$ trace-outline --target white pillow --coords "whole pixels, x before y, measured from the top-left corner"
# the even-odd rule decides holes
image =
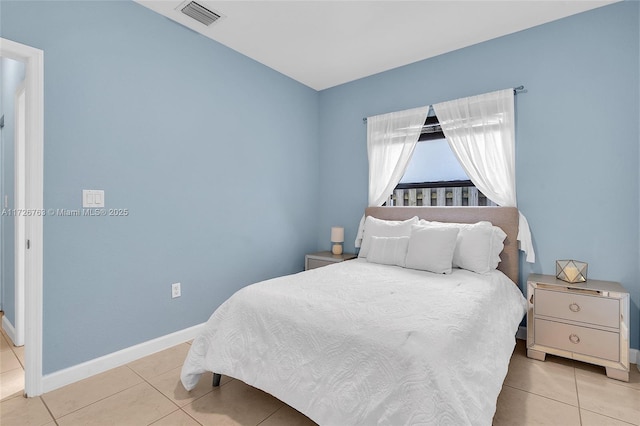
[[[405,258],[410,237],[382,237],[372,236],[371,239],[367,260],[368,262],[405,267]]]
[[[474,272],[484,274],[496,269],[500,261],[500,254],[504,247],[504,241],[506,234],[501,228],[494,226],[488,221],[483,221],[471,224],[432,222],[421,220],[420,226],[429,226],[455,228],[460,230],[457,238],[457,242],[453,257],[453,266]]]
[[[418,217],[416,216],[410,219],[403,221],[392,221],[379,219],[369,216],[366,217],[364,228],[363,237],[358,257],[366,258],[368,254],[372,236],[383,237],[409,237],[411,234],[411,225],[418,223]]]
[[[413,225],[404,265],[408,268],[424,270],[441,274],[448,274],[452,272],[452,261],[459,229],[452,227],[438,227]]]

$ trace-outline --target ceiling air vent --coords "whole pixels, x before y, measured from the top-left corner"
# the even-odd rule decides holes
[[[187,4],[181,9],[182,13],[187,15],[205,25],[208,26],[210,25],[222,16],[193,1],[192,1]]]

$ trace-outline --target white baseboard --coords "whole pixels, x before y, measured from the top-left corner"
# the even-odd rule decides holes
[[[10,339],[13,344],[16,340],[16,335],[14,326],[10,322],[6,316],[5,314],[2,318],[2,327],[5,332]]]
[[[629,359],[630,363],[635,363],[640,372],[640,350],[629,348]],[[527,340],[527,328],[520,326],[516,334],[516,339]]]
[[[57,371],[43,376],[42,381],[44,393],[48,392],[128,363],[187,341],[196,337],[204,327],[204,323],[185,329],[154,339],[124,349],[62,370]]]

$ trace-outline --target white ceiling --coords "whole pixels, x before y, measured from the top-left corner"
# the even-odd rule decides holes
[[[199,4],[224,16],[208,27],[181,13],[179,6],[188,3],[183,0],[136,0],[137,2],[316,90],[324,89],[535,26],[618,1],[614,0],[591,0],[547,1],[543,0],[497,1],[477,0],[367,1],[307,0],[285,1],[266,0],[258,1],[218,1],[196,0]]]

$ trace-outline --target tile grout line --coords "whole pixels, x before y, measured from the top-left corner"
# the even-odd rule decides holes
[[[5,371],[0,372],[0,374],[3,374],[11,372],[17,370],[22,370],[24,373],[24,368],[21,366],[17,367],[16,368]]]
[[[19,358],[15,353],[15,352],[7,350],[8,351],[1,351],[4,352],[12,352],[19,364],[19,366],[10,370],[2,371],[1,370],[0,374],[2,374],[16,370],[20,369],[21,370],[24,372],[24,367],[21,362]]]
[[[619,418],[611,416],[611,415],[596,411],[585,408],[584,409],[580,407],[580,396],[577,383],[577,378],[578,374],[576,368],[574,368],[575,382],[580,414],[581,424],[582,426],[582,420],[581,411],[584,410],[596,414],[600,416],[606,417],[626,424],[633,425],[633,424]],[[621,388],[626,388],[625,392],[628,390],[634,390],[640,392],[640,389],[635,389],[634,387],[628,386],[618,382],[617,380],[607,377],[607,383],[612,384]]]
[[[256,426],[258,426],[260,425],[276,414],[276,413],[282,409],[287,405],[283,403],[283,405],[276,409],[274,412],[270,414],[265,418],[259,422]]]
[[[165,416],[155,420],[149,426],[174,413],[180,411],[186,415],[191,419],[197,423],[198,425],[203,426],[203,424],[201,423],[187,412],[182,409],[184,408],[180,406],[175,402],[169,398],[160,390],[145,378],[143,377],[134,370],[127,365],[126,366],[143,380],[150,386],[164,397],[167,399],[177,407],[177,410],[173,411]],[[160,374],[156,377],[166,373],[166,372]],[[201,396],[203,397],[209,393]]]
[[[16,346],[12,346],[11,349],[11,350],[21,366],[24,370],[24,366],[23,363],[18,355],[14,349],[14,348],[18,348]],[[23,345],[22,347],[24,347]]]
[[[155,386],[148,380],[144,378],[143,379],[150,387],[156,391],[166,399],[169,400],[172,404],[176,406],[177,410],[173,411],[167,415],[167,416],[182,408],[174,401],[168,397],[159,389]],[[161,375],[166,373],[162,373],[157,376],[154,377],[158,377]],[[156,422],[161,419],[157,419],[153,421]],[[160,417],[162,418],[166,417],[165,415],[164,417]]]
[[[503,383],[503,386],[506,386],[516,390],[547,399],[548,400],[560,403],[568,406],[578,408],[579,410],[579,405],[575,405],[547,396],[534,392],[524,389],[522,389],[513,385]]]
[[[511,385],[505,384],[502,385],[522,392],[523,392],[543,398],[547,400],[555,402],[571,407],[579,409],[579,407],[553,398],[536,393],[521,389],[517,387]]]
[[[4,398],[0,398],[0,402],[8,401],[8,400],[19,397],[24,397],[24,381],[20,389],[18,390],[14,393],[10,395],[5,396]],[[24,378],[24,369],[22,368],[15,368],[17,369],[10,370],[6,372],[0,373],[0,375],[8,373],[12,371],[19,370],[21,370],[23,378]]]
[[[573,368],[574,386],[576,394],[577,401],[578,407],[578,412],[580,424],[582,426],[583,422],[582,420],[582,416],[580,404],[580,399],[577,382],[577,376],[576,367],[574,366]]]
[[[97,403],[105,400],[111,397],[130,389],[144,382],[144,378],[141,378],[143,381],[115,392],[102,398],[96,400],[84,406],[80,407],[61,416],[57,418],[52,414],[57,425],[57,420],[72,414],[88,407]],[[43,398],[46,394],[40,396],[44,403],[44,398]],[[76,382],[69,385],[72,385],[80,382]],[[137,375],[137,373],[133,372]],[[110,371],[112,370],[107,370]],[[61,389],[63,388],[58,388]]]
[[[24,392],[23,394],[19,394],[17,391],[16,393],[8,396],[2,399],[0,399],[0,403],[4,403],[10,400],[22,397],[24,397]]]
[[[630,383],[631,382],[626,382],[627,384],[623,384],[626,383],[618,380],[609,377],[607,377],[606,372],[601,375],[607,379],[607,383],[623,388],[639,391],[640,391],[640,388],[635,388],[634,386],[630,386],[628,383]]]
[[[203,426],[203,424],[184,410],[184,407],[179,406],[174,401],[170,400],[173,403],[178,407],[178,410],[169,413],[166,417],[176,412],[176,411],[180,411],[187,415],[191,419],[197,423],[198,425]],[[200,399],[205,397],[211,393],[211,390],[205,394],[195,399],[189,403],[185,405],[185,407],[191,404]],[[152,387],[159,392],[163,396],[168,399],[163,393],[152,384],[148,381],[146,379],[142,378],[144,380]],[[231,383],[232,379],[223,384],[221,383],[219,387],[221,388],[226,385]],[[162,419],[158,419],[153,422],[161,420]],[[137,374],[133,369],[131,370]]]
[[[199,422],[197,419],[192,416],[187,412],[181,408],[180,407],[180,411],[181,411],[185,414],[190,418],[195,421],[198,425],[203,426],[204,426],[203,423]]]
[[[625,420],[624,420],[605,414],[591,410],[586,409],[582,409],[582,410],[587,411],[594,414],[611,419],[631,426],[635,425],[633,423],[629,423]]]
[[[93,405],[103,401],[133,388],[142,384],[147,382],[143,380],[143,382],[140,382],[126,388],[118,391],[105,397],[99,399],[89,404],[72,411],[56,419],[54,416],[54,419],[57,425],[57,420],[68,416],[72,414],[87,408]],[[166,398],[163,393],[162,396]],[[159,419],[153,420],[158,421]]]
[[[8,347],[8,348],[1,352],[6,352],[10,351],[19,363],[20,367],[0,373],[0,374],[4,374],[15,370],[22,369],[22,374],[24,377],[24,367],[23,363],[14,348],[18,348],[13,343],[0,324],[0,335],[0,339],[4,340]],[[15,397],[22,397],[24,394],[24,383],[21,389],[17,391]],[[13,398],[8,395],[3,398],[0,398],[0,402],[8,401],[8,400]],[[0,323],[1,323],[4,316],[4,312],[0,310]],[[22,392],[22,395],[17,393]]]
[[[212,393],[212,391],[210,391],[205,394],[200,396],[192,401],[188,404],[186,405],[190,405]],[[219,384],[218,389],[222,389],[222,387],[231,383],[235,380],[238,380],[232,378],[232,380],[230,380],[225,383],[220,383],[220,386]]]
[[[154,385],[149,380],[142,376],[138,373],[132,368],[127,365],[124,365],[128,368],[135,374],[139,377],[151,387],[158,392],[164,397],[168,399],[180,410],[182,410],[182,407],[180,406],[174,401],[169,398],[159,389]],[[152,379],[156,378],[173,370],[169,370],[167,371],[159,374],[150,379]],[[201,396],[205,396],[207,394],[205,394]]]
[[[572,360],[574,365],[571,367],[573,369],[574,383],[577,401],[577,406],[579,414],[580,423],[582,426],[582,421],[581,410],[583,410],[580,405],[580,400],[577,382],[578,371],[582,371],[584,370],[575,366],[576,365],[585,364],[592,365],[590,364],[576,360]],[[525,392],[567,405],[572,406],[574,405],[555,399],[511,385],[503,384],[505,386]],[[602,373],[602,376],[607,378],[609,384],[622,388],[634,390],[640,393],[640,390],[613,379],[606,377],[606,373]],[[626,421],[616,417],[591,410],[585,409],[584,410],[619,421],[626,423]],[[527,358],[526,361],[535,363],[536,361]]]
[[[56,426],[58,424],[57,420],[49,408],[47,403],[46,402],[42,397],[43,396],[38,396],[38,397],[41,401],[45,407],[47,411],[53,420]]]
[[[147,426],[151,426],[156,423],[162,420],[179,411],[181,411],[179,407],[178,409],[171,412],[167,414],[166,415],[154,420],[150,423],[147,424]]]

